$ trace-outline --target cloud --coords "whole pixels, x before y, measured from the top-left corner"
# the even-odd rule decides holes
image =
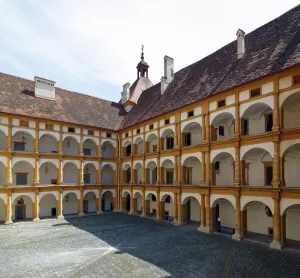
[[[145,60],[150,64],[149,75],[151,80],[154,84],[158,82],[163,72],[163,58],[165,54],[175,58],[175,66],[177,70],[190,64],[202,58],[235,39],[236,29],[241,28],[247,32],[251,31],[296,5],[297,1],[292,0],[287,3],[272,6],[261,1],[252,1],[250,5],[241,7],[240,1],[184,1],[169,0],[161,1],[156,0],[148,1],[129,0],[125,1],[118,0],[110,1],[83,0],[45,1],[32,0],[26,1],[0,1],[1,21],[0,29],[2,40],[0,47],[0,71],[10,73],[32,79],[36,75],[55,80],[60,87],[93,95],[103,98],[117,101],[120,96],[121,86],[127,82],[133,83],[136,76],[136,66],[140,59],[140,45],[145,44]]]

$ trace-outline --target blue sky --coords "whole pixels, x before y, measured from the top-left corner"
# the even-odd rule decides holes
[[[268,1],[195,1],[189,0],[181,1],[171,0],[159,1],[113,0],[109,1],[93,0],[54,0],[48,1],[26,0],[0,0],[1,21],[0,28],[1,35],[0,52],[0,71],[33,80],[35,75],[56,81],[57,86],[63,88],[111,100],[118,101],[123,84],[127,82],[133,83],[136,77],[136,66],[140,59],[140,45],[145,44],[145,60],[150,64],[149,77],[155,85],[163,74],[163,55],[174,57],[176,71],[202,58],[235,39],[237,29],[241,28],[247,33],[278,16],[297,5],[297,1],[292,0],[275,3]]]

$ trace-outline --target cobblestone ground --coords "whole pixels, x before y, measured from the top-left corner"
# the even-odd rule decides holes
[[[196,226],[192,225],[176,227],[164,222],[118,213],[112,213],[99,216],[93,216],[63,220],[49,220],[38,223],[26,222],[0,227],[0,277],[7,277],[265,277],[300,277],[300,255],[271,250],[263,246],[237,242],[223,236],[202,234],[196,231]]]

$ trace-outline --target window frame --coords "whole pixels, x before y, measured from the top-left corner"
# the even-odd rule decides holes
[[[220,108],[226,106],[226,100],[224,99],[217,102],[217,107]]]
[[[24,142],[13,142],[13,150],[16,151],[25,151],[25,145],[27,144]],[[23,146],[24,148],[24,149],[20,150],[22,149],[16,149],[16,146]]]
[[[183,136],[184,140],[184,146],[192,146],[192,134],[189,132],[185,133],[184,134],[184,138]],[[189,145],[188,143],[189,140]]]
[[[15,173],[16,177],[16,185],[27,185],[28,183],[28,173]],[[18,177],[25,177],[25,183],[18,183]]]
[[[261,88],[259,87],[257,88],[251,89],[250,91],[249,98],[253,98],[261,95]]]
[[[264,113],[265,121],[265,132],[272,132],[273,124],[273,112],[269,112],[265,114]],[[272,126],[271,130],[268,130],[268,120],[267,120],[270,115],[272,115]]]
[[[174,149],[174,137],[166,137],[166,148],[167,150]]]
[[[242,125],[242,135],[249,135],[249,119],[245,118],[240,119],[243,121],[241,121]],[[243,124],[247,123],[247,131],[245,134],[245,125]]]
[[[25,127],[29,127],[29,121],[24,120],[20,120],[19,125],[20,126]]]
[[[225,127],[223,126],[218,126],[218,135],[221,136],[225,136]]]
[[[189,118],[194,116],[194,110],[189,111],[187,113],[187,117]]]
[[[165,119],[164,123],[166,124],[164,125],[169,125],[170,123],[170,119]]]
[[[89,156],[93,155],[91,154],[92,152],[91,153],[92,149],[87,148],[83,148],[83,154]],[[86,152],[87,150],[87,154]]]
[[[75,129],[74,127],[68,127],[68,133],[75,133]],[[74,131],[72,131],[73,129]]]
[[[174,169],[166,169],[166,184],[172,185],[174,182]],[[171,180],[168,179],[171,178]],[[169,176],[170,175],[172,176]]]

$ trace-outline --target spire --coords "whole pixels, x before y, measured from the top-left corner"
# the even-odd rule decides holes
[[[144,54],[143,49],[144,51],[144,45],[141,45],[142,48],[141,57],[142,62],[144,59]]]
[[[148,70],[149,66],[145,60],[144,62],[144,45],[141,45],[141,61],[138,63],[137,68],[137,79],[141,78],[139,77],[148,78]]]

